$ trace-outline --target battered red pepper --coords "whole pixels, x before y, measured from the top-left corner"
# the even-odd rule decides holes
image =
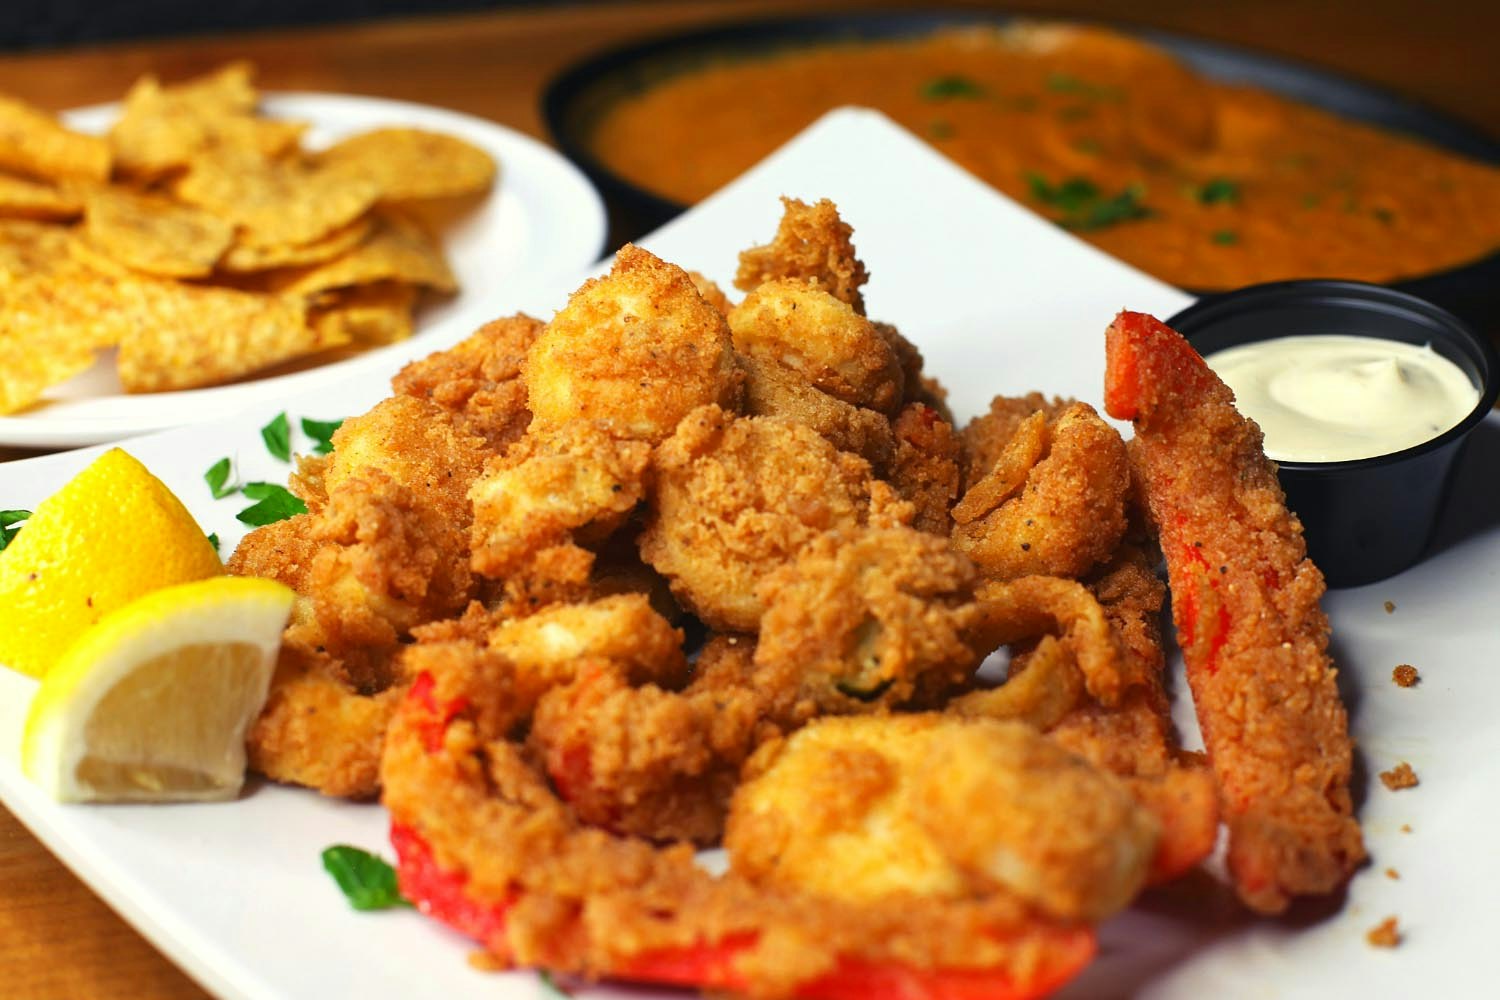
[[[1329,627],[1319,603],[1325,588],[1321,573],[1306,558],[1300,523],[1286,508],[1274,465],[1264,457],[1259,428],[1235,411],[1232,394],[1181,336],[1150,316],[1124,311],[1107,330],[1106,408],[1113,417],[1134,420],[1136,435],[1130,449],[1167,562],[1174,616],[1198,715],[1230,828],[1229,866],[1242,900],[1260,912],[1279,912],[1297,895],[1327,893],[1341,886],[1365,855],[1349,792],[1352,747],[1327,648]]]
[[[1025,974],[1006,969],[920,969],[893,962],[844,957],[833,971],[796,987],[791,995],[809,1000],[868,1000],[874,996],[909,1000],[1018,1000],[1046,995],[1070,980],[1092,959],[1097,944],[1092,929],[1085,927],[1026,927],[1026,937],[1045,944],[1047,959],[1042,968]],[[441,867],[423,834],[408,824],[393,822],[391,831],[401,892],[424,913],[481,942],[491,953],[507,959],[507,913],[521,899],[520,892],[498,902],[479,901],[468,894],[466,874]],[[743,991],[750,985],[737,960],[756,946],[759,934],[747,931],[692,947],[660,949],[630,956],[606,973],[610,979],[706,989]],[[402,709],[430,755],[444,752],[443,729],[468,707],[462,699],[440,701],[429,676],[422,675],[416,681]]]

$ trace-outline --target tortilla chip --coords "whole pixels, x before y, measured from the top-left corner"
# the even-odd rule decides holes
[[[417,297],[417,290],[414,286],[392,282],[382,282],[342,291],[330,304],[320,306],[311,312],[310,319],[314,326],[329,336],[344,339],[356,345],[385,345],[408,339],[413,331],[413,310]]]
[[[107,277],[91,274],[63,260],[64,271],[30,275],[10,281],[0,299],[0,413],[9,413],[35,402],[49,388],[89,368],[95,362],[95,350],[116,343],[125,328],[117,308],[114,282]]]
[[[176,184],[177,197],[245,227],[240,242],[260,247],[310,243],[347,224],[368,210],[380,192],[373,180],[353,180],[291,160],[270,159],[248,150],[219,147],[194,157],[188,174]]]
[[[127,392],[149,392],[191,388],[222,383],[292,359],[341,345],[335,332],[316,330],[308,324],[304,302],[290,297],[259,294],[218,287],[180,284],[143,278],[118,282],[120,308],[129,323],[121,339],[117,363],[120,380]]]
[[[71,220],[82,214],[83,202],[77,190],[71,185],[60,187],[7,175],[0,174],[0,217],[32,219]]]
[[[22,278],[56,273],[61,269],[70,269],[76,266],[70,251],[73,235],[72,230],[64,226],[18,220],[0,220],[0,288],[7,288],[15,281]]]
[[[110,145],[102,138],[69,130],[46,112],[13,98],[0,97],[0,167],[47,180],[73,179],[101,183],[108,179],[111,169]]]
[[[250,150],[270,159],[300,152],[300,141],[309,126],[307,122],[247,116],[226,117],[213,126],[213,140],[215,144]]]
[[[137,271],[168,277],[199,277],[209,274],[234,239],[235,226],[192,206],[179,204],[158,196],[137,193],[121,187],[107,187],[90,192],[86,200],[85,234],[92,247]]]
[[[165,87],[151,74],[140,78],[125,97],[122,115],[108,136],[117,166],[125,172],[152,177],[188,164],[193,155],[223,136],[231,139],[245,128],[237,123],[250,121],[259,97],[253,84],[253,67],[244,61],[226,65],[208,75]]]
[[[410,128],[386,128],[363,133],[344,140],[318,155],[317,163],[350,176],[372,179],[380,185],[382,202],[452,197],[482,193],[494,183],[497,168],[494,159],[484,150],[450,135]]]
[[[385,281],[394,281],[422,285],[444,292],[457,290],[457,282],[440,249],[429,235],[415,223],[390,211],[376,214],[376,224],[364,242],[348,253],[326,263],[278,277],[276,287],[285,293],[309,296],[328,290]]]
[[[262,246],[239,242],[231,246],[218,265],[221,271],[240,274],[271,270],[277,268],[303,266],[321,263],[345,254],[363,241],[373,226],[369,216],[361,216],[309,243]]]

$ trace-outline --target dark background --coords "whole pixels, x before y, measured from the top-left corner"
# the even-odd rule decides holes
[[[0,0],[0,50],[56,47],[121,39],[159,37],[260,28],[301,26],[407,15],[553,5],[541,0],[345,0],[128,0]]]

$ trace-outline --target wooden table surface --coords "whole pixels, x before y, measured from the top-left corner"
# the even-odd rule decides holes
[[[775,0],[763,3],[690,1],[673,3],[573,5],[294,31],[128,43],[0,58],[0,89],[54,109],[117,99],[137,75],[150,71],[171,79],[200,72],[231,58],[251,58],[266,88],[362,93],[432,103],[484,116],[533,135],[545,136],[537,101],[546,80],[569,63],[602,46],[675,28],[758,13],[821,8],[891,6],[875,0]],[[1201,4],[1186,0],[1159,0],[1132,5],[1133,18],[1141,23],[1277,52],[1392,87],[1500,135],[1500,73],[1494,61],[1493,39],[1500,35],[1500,4],[1417,5],[1401,0],[1268,0]],[[7,811],[0,807],[0,991],[13,1000],[143,998],[182,1000],[207,996],[67,871]],[[1115,3],[1028,1],[1021,5],[1031,11],[1110,16]],[[0,449],[0,461],[23,454]]]

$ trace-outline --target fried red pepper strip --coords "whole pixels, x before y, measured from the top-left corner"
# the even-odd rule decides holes
[[[1150,316],[1123,311],[1106,332],[1105,403],[1110,416],[1135,422],[1131,450],[1166,559],[1175,620],[1196,707],[1230,830],[1229,867],[1242,901],[1261,913],[1280,913],[1294,896],[1328,893],[1341,886],[1365,855],[1349,794],[1352,746],[1327,647],[1330,626],[1318,603],[1325,589],[1322,574],[1307,560],[1300,522],[1286,508],[1274,465],[1264,456],[1259,428],[1235,411],[1232,394],[1181,336]]]
[[[1047,995],[1074,977],[1093,957],[1097,943],[1090,927],[1028,927],[1024,933],[1034,941],[1045,940],[1048,960],[1043,967],[1022,973],[1004,969],[922,969],[893,962],[843,957],[832,971],[794,987],[791,996],[808,1000],[864,1000],[876,996],[900,997],[904,1000],[1020,1000]],[[507,934],[507,913],[522,900],[519,891],[500,901],[477,900],[467,892],[467,874],[440,866],[427,839],[414,826],[393,819],[390,836],[397,856],[398,883],[404,896],[426,914],[481,942],[490,952],[503,959],[510,956]],[[757,945],[758,932],[733,933],[720,940],[687,947],[662,948],[627,957],[606,973],[610,979],[743,992],[750,985],[737,960]],[[419,675],[402,709],[429,754],[443,753],[441,731],[468,708],[463,699],[439,700],[430,674]]]

